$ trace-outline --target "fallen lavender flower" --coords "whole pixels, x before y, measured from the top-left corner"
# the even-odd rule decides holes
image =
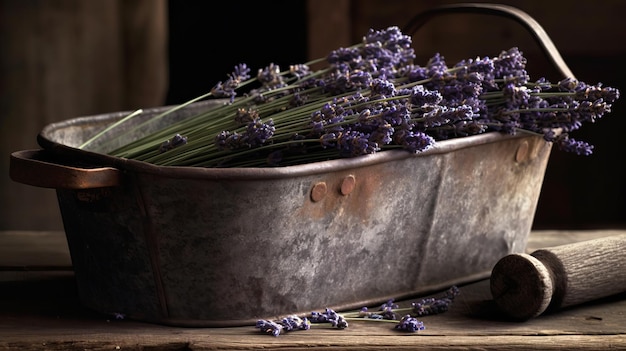
[[[426,329],[423,322],[418,320],[410,315],[405,315],[395,327],[395,329],[397,329],[410,332],[415,332]]]
[[[340,329],[344,329],[348,327],[348,323],[343,315],[339,314],[331,309],[327,308],[323,313],[312,311],[310,319],[311,323],[329,323],[333,327]]]
[[[399,331],[416,332],[425,329],[424,323],[415,317],[447,312],[455,297],[459,295],[460,291],[457,286],[452,286],[438,298],[426,298],[412,304],[412,308],[402,308],[391,299],[380,306],[378,310],[370,311],[366,306],[357,311],[349,311],[341,314],[329,308],[322,312],[313,311],[308,318],[303,318],[293,315],[276,321],[258,320],[255,327],[270,335],[277,336],[283,333],[294,330],[307,330],[316,325],[327,325],[333,328],[344,329],[348,327],[348,321],[390,323],[395,323],[394,329]],[[399,313],[403,314],[402,318],[397,317]]]
[[[459,290],[455,285],[448,290],[444,294],[444,295],[438,298],[426,298],[421,300],[417,302],[412,302],[412,307],[414,315],[419,316],[423,316],[437,314],[442,313],[448,311],[449,308],[454,299],[459,293]]]
[[[291,315],[283,318],[282,320],[278,321],[262,320],[258,320],[256,324],[256,328],[260,329],[261,332],[269,334],[276,337],[283,333],[298,330],[307,330],[310,328],[310,324],[307,318],[301,318],[295,315]]]

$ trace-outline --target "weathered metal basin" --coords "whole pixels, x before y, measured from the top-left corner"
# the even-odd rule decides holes
[[[11,177],[18,182],[56,189],[82,304],[102,313],[120,313],[137,320],[180,326],[227,326],[254,324],[258,319],[331,308],[342,310],[402,298],[488,277],[495,263],[503,256],[524,251],[533,220],[551,147],[540,137],[521,134],[514,136],[492,133],[438,142],[434,148],[415,156],[403,151],[388,151],[366,156],[278,168],[230,168],[164,167],[80,150],[76,147],[103,128],[129,113],[124,112],[72,119],[46,126],[37,138],[43,149],[19,151],[11,155]],[[204,102],[173,114],[173,119],[206,107]],[[166,109],[161,107],[144,112],[145,119]]]

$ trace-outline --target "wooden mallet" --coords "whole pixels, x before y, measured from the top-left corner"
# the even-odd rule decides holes
[[[546,311],[552,311],[609,296],[626,291],[626,234],[622,234],[538,250],[531,253],[510,254],[499,260],[493,268],[490,280],[490,287],[493,298],[499,309],[510,317],[520,320],[526,320],[540,315]]]

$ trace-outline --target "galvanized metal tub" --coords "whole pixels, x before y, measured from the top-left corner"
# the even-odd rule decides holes
[[[491,133],[437,142],[436,147],[416,155],[398,150],[353,158],[275,168],[232,168],[164,167],[77,149],[80,144],[130,112],[123,112],[72,119],[46,126],[37,137],[42,149],[17,151],[11,155],[10,176],[17,182],[56,189],[82,304],[102,313],[119,313],[138,320],[178,326],[230,326],[254,324],[258,319],[273,319],[288,314],[305,314],[326,308],[345,310],[412,296],[488,277],[495,263],[507,254],[523,252],[531,228],[551,148],[541,137],[522,133],[515,136]],[[527,27],[563,76],[573,76],[548,37],[533,19],[517,9],[498,4],[459,4],[442,6],[417,16],[408,28],[415,30],[431,17],[444,13],[469,12],[497,14],[512,18]],[[161,120],[164,125],[210,106],[213,102],[202,102],[178,111]],[[150,109],[131,121],[138,124],[168,108]],[[98,140],[105,142],[119,135],[112,133]]]
[[[43,149],[19,151],[11,155],[11,175],[14,180],[33,185],[56,188],[81,300],[85,306],[104,313],[120,313],[134,319],[177,326],[224,326],[252,324],[259,318],[269,319],[292,313],[302,314],[328,307],[339,310],[359,307],[427,292],[488,277],[496,261],[507,254],[523,252],[532,224],[551,147],[540,137],[521,134],[514,136],[492,133],[438,142],[434,148],[416,155],[401,151],[387,151],[367,156],[277,168],[231,168],[164,167],[80,150],[75,148],[104,127],[128,114],[122,112],[74,119],[47,125],[37,137]],[[205,107],[202,102],[178,114],[186,114]],[[166,109],[159,108],[144,112],[145,119]]]

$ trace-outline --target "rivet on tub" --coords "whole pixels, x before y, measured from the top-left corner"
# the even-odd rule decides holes
[[[529,144],[527,140],[523,140],[518,147],[515,157],[516,162],[520,163],[528,159],[529,155]]]
[[[356,180],[354,175],[348,175],[342,180],[340,191],[342,195],[347,195],[351,193],[354,189]]]
[[[311,199],[313,202],[317,202],[323,199],[325,196],[327,192],[327,186],[325,182],[319,182],[314,185],[311,191]]]

